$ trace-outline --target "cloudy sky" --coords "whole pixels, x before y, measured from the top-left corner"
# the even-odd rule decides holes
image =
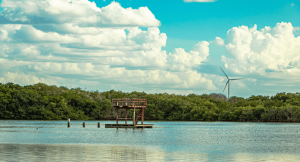
[[[41,82],[50,85],[64,86],[70,88],[80,87],[87,90],[107,91],[113,89],[127,92],[136,91],[144,91],[148,93],[166,93],[185,94],[222,93],[227,80],[220,68],[221,66],[230,78],[245,78],[230,83],[230,96],[249,97],[253,95],[274,95],[280,92],[298,92],[300,88],[300,30],[300,0],[246,0],[114,0],[0,0],[0,82],[4,83],[11,82],[23,85],[35,84]]]

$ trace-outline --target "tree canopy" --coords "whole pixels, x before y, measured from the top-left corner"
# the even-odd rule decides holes
[[[111,104],[111,99],[116,98],[143,98],[147,99],[147,107],[145,110],[145,120],[159,120],[182,121],[262,121],[275,122],[279,121],[286,122],[298,122],[300,118],[300,93],[278,93],[273,96],[252,96],[248,98],[232,97],[228,100],[225,95],[212,93],[199,95],[195,94],[183,95],[179,95],[163,93],[153,94],[148,94],[144,92],[138,92],[134,91],[129,93],[112,90],[104,92],[92,91],[85,91],[80,88],[75,88],[69,89],[65,87],[50,86],[40,83],[34,85],[22,86],[12,83],[0,84],[0,119],[37,120],[64,120],[68,118],[75,120],[92,120],[115,119],[116,115],[116,111]],[[120,115],[124,115],[125,111],[120,110]],[[132,109],[128,114],[129,118],[132,113]]]

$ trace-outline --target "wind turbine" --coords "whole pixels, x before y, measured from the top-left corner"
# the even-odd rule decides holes
[[[222,68],[221,69],[227,78],[228,80],[226,84],[222,93],[223,93],[226,88],[227,84],[228,86],[228,100],[230,97],[229,93],[230,91],[230,84],[229,86],[230,81],[235,80],[240,80],[245,78],[230,79],[229,78],[225,73]]]

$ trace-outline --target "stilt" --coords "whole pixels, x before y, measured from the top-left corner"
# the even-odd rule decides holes
[[[117,117],[116,118],[116,124],[118,124],[118,108],[116,108],[116,113]]]
[[[127,124],[127,111],[128,109],[126,107],[125,114],[125,124]]]
[[[141,123],[143,126],[144,116],[144,107],[142,110],[142,118],[141,116],[142,120],[141,118]]]
[[[154,124],[150,124],[144,125],[144,117],[145,109],[147,104],[147,100],[145,99],[129,99],[125,98],[123,99],[112,99],[112,105],[115,109],[116,107],[116,124],[105,124],[105,128],[152,128],[152,125]],[[125,109],[125,118],[119,118],[118,110],[120,109]],[[128,109],[132,109],[133,111],[132,118],[128,118]],[[121,120],[125,120],[125,124],[119,124],[118,121]],[[132,124],[128,124],[127,120],[132,120],[133,122]],[[136,109],[140,109],[139,110],[138,114],[136,114]],[[139,120],[141,121],[141,124],[138,124]]]
[[[70,118],[68,118],[68,127],[70,127]]]
[[[133,121],[134,127],[136,125],[135,120],[135,107],[134,105],[133,114]]]

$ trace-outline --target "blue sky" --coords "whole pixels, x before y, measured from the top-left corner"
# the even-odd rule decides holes
[[[245,78],[230,83],[231,96],[248,97],[252,95],[274,95],[280,92],[298,92],[300,71],[300,41],[299,32],[300,0],[251,1],[231,0],[220,0],[212,2],[201,2],[201,0],[191,0],[199,2],[186,2],[182,0],[122,0],[118,1],[104,0],[91,1],[83,0],[1,0],[0,12],[0,83],[13,82],[22,85],[34,84],[40,82],[52,85],[71,87],[79,87],[83,89],[105,91],[112,89],[124,91],[144,91],[148,93],[165,93],[186,94],[221,93],[227,81],[220,68],[221,66],[230,78]],[[227,95],[227,90],[223,93]]]
[[[221,0],[211,3],[203,3],[197,2],[191,3],[187,3],[182,0],[123,0],[118,2],[125,8],[129,7],[136,8],[144,6],[147,6],[155,16],[161,22],[160,31],[167,34],[168,38],[166,50],[170,53],[174,48],[183,47],[189,50],[193,47],[190,43],[196,43],[200,40],[213,40],[216,36],[224,38],[226,36],[226,32],[231,28],[243,25],[251,27],[256,23],[259,29],[268,26],[274,26],[279,22],[291,22],[295,26],[300,26],[299,20],[300,16],[297,14],[300,10],[299,5],[300,4],[298,0],[282,0],[268,1],[254,0],[250,1],[232,0]],[[111,2],[110,0],[102,1],[104,0],[99,0],[95,3],[100,7],[107,5]],[[192,42],[184,43],[187,41],[191,41]],[[293,2],[294,6],[290,6]]]

